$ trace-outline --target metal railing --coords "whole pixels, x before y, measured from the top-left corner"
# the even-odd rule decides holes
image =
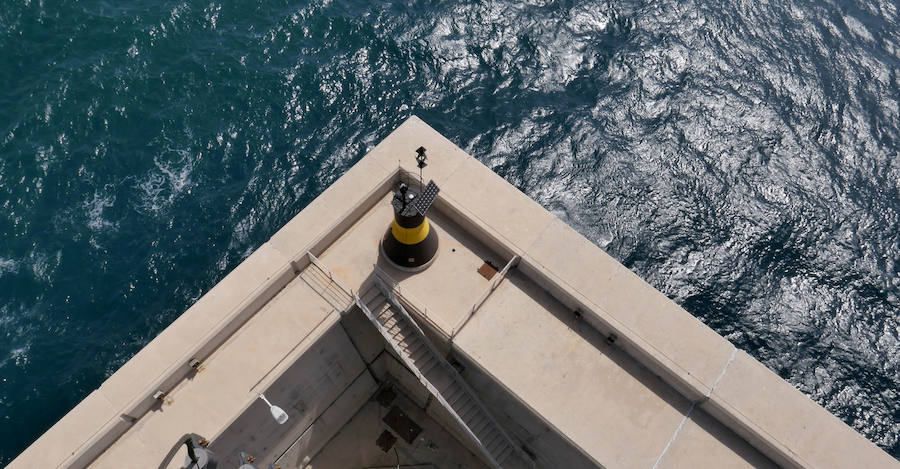
[[[468,322],[475,313],[505,278],[511,268],[518,264],[520,258],[518,255],[514,255],[500,272],[494,277],[489,285],[467,313],[453,328],[450,335],[451,341],[456,335]]]
[[[446,400],[439,391],[421,372],[412,360],[399,350],[397,350],[399,356],[406,366],[427,389],[472,440],[487,459],[492,467],[502,469],[500,465],[479,439]],[[395,314],[400,314],[422,335],[420,338],[439,361],[439,365],[447,369],[453,369],[443,359],[434,346],[424,335],[424,333],[400,304],[387,285],[385,285],[376,277],[376,286],[387,299],[395,309]],[[353,295],[357,305],[375,326],[383,337],[393,346],[390,334],[361,300],[358,295]],[[486,417],[496,424],[489,414],[485,413]],[[473,401],[480,406],[480,402],[473,397]],[[463,387],[466,391],[471,393],[470,389]],[[501,430],[501,436],[507,437]]]
[[[373,265],[374,274],[376,279],[381,281],[395,296],[418,316],[422,318],[432,326],[435,330],[448,336],[452,333],[451,327],[439,316],[431,313],[422,301],[409,292],[403,290],[399,282],[394,279],[383,269],[377,265]]]

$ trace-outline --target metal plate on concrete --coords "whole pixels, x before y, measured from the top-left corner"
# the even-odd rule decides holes
[[[394,432],[406,441],[411,444],[413,443],[422,430],[420,426],[413,421],[400,409],[396,406],[393,406],[383,420]]]
[[[376,445],[384,452],[387,453],[394,445],[397,439],[390,431],[384,430],[380,435],[376,441]]]
[[[493,266],[487,262],[486,262],[476,271],[481,275],[488,280],[491,280],[496,273],[497,273],[497,269]]]
[[[381,389],[378,393],[375,398],[378,403],[383,407],[387,407],[390,406],[396,397],[396,393],[391,386],[386,386]]]

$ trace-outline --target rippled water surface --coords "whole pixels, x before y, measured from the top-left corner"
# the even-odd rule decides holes
[[[900,76],[900,28],[896,1],[835,1],[479,2],[236,2],[8,0],[0,3],[0,464],[9,461],[106,378],[408,116],[415,113],[737,345],[754,356],[895,457],[900,458],[900,162],[898,155]]]

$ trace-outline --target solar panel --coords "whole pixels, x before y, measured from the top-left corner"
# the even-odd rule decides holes
[[[432,179],[425,187],[422,193],[415,202],[415,207],[419,214],[424,215],[435,199],[439,191],[439,188]]]

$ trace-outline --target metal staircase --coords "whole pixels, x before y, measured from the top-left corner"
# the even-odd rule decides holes
[[[361,297],[354,295],[356,303],[406,365],[471,438],[493,468],[532,467],[519,448],[503,430],[452,365],[445,360],[388,288],[376,276],[375,283]]]

